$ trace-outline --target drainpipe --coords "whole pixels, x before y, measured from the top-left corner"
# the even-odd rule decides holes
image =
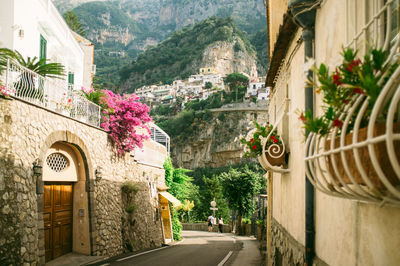
[[[314,0],[289,0],[289,8],[296,23],[300,25],[303,29],[302,36],[305,48],[305,63],[310,59],[314,58],[314,49],[313,45],[316,8],[320,3],[322,1]],[[313,260],[315,253],[315,235],[314,212],[314,187],[305,176],[305,256],[306,264],[304,265],[310,266],[313,264]],[[305,110],[313,112],[314,106],[314,101],[313,86],[305,86]],[[311,78],[313,74],[312,71],[308,71],[307,78]]]

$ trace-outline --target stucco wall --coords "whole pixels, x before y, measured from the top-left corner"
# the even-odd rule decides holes
[[[315,247],[316,257],[315,264],[342,265],[397,265],[400,260],[400,253],[396,251],[396,247],[400,246],[400,208],[385,205],[381,206],[370,203],[365,203],[328,196],[316,190],[315,195]],[[284,139],[288,138],[288,143],[290,150],[289,166],[292,171],[288,174],[273,174],[273,219],[272,229],[273,253],[276,249],[282,253],[277,255],[275,262],[290,262],[297,250],[304,248],[305,235],[304,216],[305,200],[304,139],[298,114],[292,113],[288,120],[288,137],[285,132],[285,121],[278,127]],[[326,0],[317,11],[315,34],[315,60],[317,64],[324,62],[332,70],[340,63],[342,47],[346,44],[346,0]],[[286,55],[285,62],[289,65],[284,65],[273,92],[269,108],[270,120],[274,121],[279,101],[288,89],[290,101],[290,111],[304,110],[304,48],[302,44],[297,47],[292,43]],[[321,114],[322,96],[318,94],[315,97],[315,114]],[[294,39],[295,43],[300,36],[300,30]]]
[[[84,55],[83,51],[73,36],[72,33],[62,17],[51,1],[47,0],[20,0],[16,1],[8,0],[2,0],[0,3],[0,16],[1,14],[0,24],[2,40],[0,42],[0,47],[4,47],[19,51],[25,57],[39,57],[40,47],[40,34],[47,40],[47,58],[54,62],[62,63],[65,67],[67,72],[74,72],[75,76],[75,84],[83,84],[83,69]],[[23,37],[18,34],[19,30],[23,30]]]
[[[86,189],[88,200],[90,220],[91,254],[107,255],[111,256],[123,252],[122,218],[125,214],[122,208],[121,183],[127,180],[139,182],[150,189],[150,183],[157,185],[164,185],[164,172],[163,168],[139,164],[129,154],[121,158],[116,155],[106,132],[32,105],[27,104],[17,100],[9,100],[0,98],[0,172],[0,264],[7,263],[17,264],[43,262],[44,251],[40,250],[44,244],[42,228],[43,222],[40,212],[42,194],[37,194],[36,178],[32,173],[32,163],[37,159],[44,161],[47,150],[56,142],[62,142],[69,143],[81,151],[86,171]],[[143,246],[137,245],[136,249],[161,245],[161,237],[137,230],[136,235],[145,238],[155,236],[147,242],[139,242]],[[155,208],[153,210],[138,212],[137,223],[144,223],[148,220],[147,216],[154,212]],[[154,201],[150,196],[141,198],[145,209]],[[159,232],[159,224],[154,223],[148,225],[152,231]],[[95,169],[101,169],[101,180],[96,181]]]

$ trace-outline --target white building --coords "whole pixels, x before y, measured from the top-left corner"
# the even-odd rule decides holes
[[[72,87],[79,90],[83,84],[86,88],[91,86],[91,78],[94,71],[93,62],[93,46],[89,41],[79,36],[79,42],[76,38],[76,35],[71,31],[61,15],[53,4],[51,0],[0,0],[0,47],[7,48],[18,51],[25,59],[28,57],[32,58],[36,57],[40,59],[44,58],[49,59],[49,62],[56,62],[64,65],[67,76],[64,83],[74,84]],[[88,54],[85,59],[85,49]],[[88,76],[85,79],[84,75]]]

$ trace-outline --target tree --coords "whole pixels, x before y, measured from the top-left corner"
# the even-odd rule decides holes
[[[190,182],[194,179],[184,174],[191,170],[179,168],[179,169],[174,168],[170,158],[167,158],[164,164],[165,174],[165,181],[166,185],[170,188],[169,192],[174,196],[181,201],[189,200],[197,197],[197,192],[198,188]],[[172,207],[172,220],[173,236],[175,240],[180,240],[182,227],[178,217],[177,211]]]
[[[206,90],[207,89],[211,89],[213,85],[211,82],[206,82],[205,85]]]
[[[236,102],[244,96],[245,90],[247,87],[249,83],[249,78],[246,76],[242,74],[235,72],[228,75],[224,78],[224,82],[228,85],[230,92],[236,91]],[[244,95],[238,95],[239,92]]]
[[[83,26],[80,22],[77,15],[76,14],[73,10],[71,10],[64,13],[64,18],[67,24],[71,30],[84,37],[85,37],[86,32]]]
[[[238,215],[239,234],[241,234],[241,223],[242,217],[251,214],[254,210],[255,206],[254,202],[254,198],[260,191],[263,177],[262,175],[251,170],[246,166],[240,171],[232,168],[227,172],[221,174],[220,176],[222,180],[223,186],[224,195],[229,205],[230,209],[237,211]]]

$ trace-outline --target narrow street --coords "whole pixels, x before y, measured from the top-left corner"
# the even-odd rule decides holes
[[[239,237],[232,234],[224,234],[195,231],[183,231],[182,235],[184,239],[176,245],[163,247],[158,249],[116,257],[109,260],[97,263],[92,265],[145,265],[152,265],[150,266],[161,265],[165,266],[172,265],[200,265],[198,266],[213,265],[219,266],[226,265],[261,265],[261,259],[257,244],[257,240],[249,237]]]

